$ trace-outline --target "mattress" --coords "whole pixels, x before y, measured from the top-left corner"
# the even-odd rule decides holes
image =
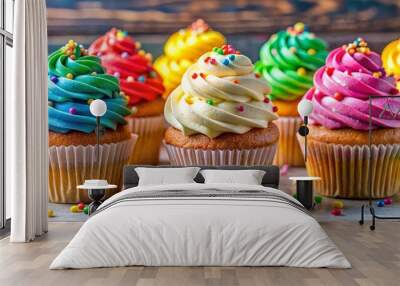
[[[84,224],[72,240],[50,265],[50,269],[114,267],[139,265],[150,266],[276,266],[350,268],[350,264],[318,223],[298,201],[280,190],[256,185],[224,184],[204,184],[192,183],[186,184],[135,187],[123,191],[106,200],[99,208]]]

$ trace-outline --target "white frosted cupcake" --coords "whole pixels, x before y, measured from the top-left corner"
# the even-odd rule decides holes
[[[279,134],[277,127],[271,122],[278,118],[275,108],[267,97],[271,90],[266,81],[253,71],[253,65],[250,59],[235,50],[229,45],[225,45],[220,48],[216,48],[200,57],[196,63],[189,67],[182,79],[181,85],[175,89],[167,100],[164,112],[166,120],[171,126],[166,132],[164,139],[171,163],[172,165],[266,165],[271,164],[276,151]]]

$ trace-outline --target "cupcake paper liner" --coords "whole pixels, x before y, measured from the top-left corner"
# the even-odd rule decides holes
[[[356,146],[322,143],[309,140],[307,146],[308,150],[307,159],[307,170],[310,176],[318,176],[323,180],[315,182],[315,188],[317,192],[323,195],[333,197],[365,199],[369,197],[369,177],[370,151],[368,145],[360,145]],[[373,145],[371,149],[372,155],[372,198],[376,199],[394,195],[400,191],[400,144],[389,144],[383,145]],[[304,137],[298,136],[299,143],[304,147]]]
[[[55,146],[49,147],[49,198],[51,202],[60,203],[72,203],[83,202],[87,203],[91,201],[88,197],[86,191],[77,189],[77,186],[83,184],[86,179],[94,179],[98,178],[105,179],[111,184],[122,185],[122,171],[123,167],[127,162],[137,139],[137,135],[132,134],[131,139],[115,143],[107,144],[101,144],[99,147],[99,163],[97,163],[96,149],[96,145],[80,146]],[[107,191],[107,197],[118,191],[118,189],[111,191]]]
[[[281,117],[273,122],[278,126],[280,135],[278,148],[274,160],[274,165],[281,166],[287,164],[291,166],[304,166],[304,161],[301,149],[297,139],[297,134],[298,130],[302,123],[302,119],[299,117]]]
[[[262,148],[258,148],[242,150],[208,150],[189,148],[178,147],[173,145],[167,144],[164,142],[170,161],[171,165],[183,166],[196,165],[204,166],[207,165],[219,166],[228,165],[240,165],[244,166],[261,165],[271,165],[277,148],[277,144],[273,144]]]
[[[165,124],[164,117],[161,113],[161,115],[148,117],[139,118],[129,117],[128,120],[129,127],[131,132],[140,135],[136,143],[136,146],[131,155],[129,161],[130,164],[159,164],[159,158],[160,148],[165,129]]]

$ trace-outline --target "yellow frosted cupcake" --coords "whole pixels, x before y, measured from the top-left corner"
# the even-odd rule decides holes
[[[382,53],[382,59],[384,68],[388,75],[392,75],[396,78],[397,82],[397,88],[400,89],[400,38],[389,43],[384,49]]]
[[[225,39],[223,35],[217,31],[211,30],[207,24],[202,19],[198,19],[188,27],[172,34],[167,41],[164,47],[164,54],[157,59],[154,64],[155,69],[160,73],[164,80],[164,85],[166,89],[164,96],[165,97],[180,84],[181,79],[185,71],[202,55],[216,46],[220,46],[225,43]]]

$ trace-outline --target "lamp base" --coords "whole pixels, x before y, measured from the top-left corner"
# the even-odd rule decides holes
[[[89,206],[89,215],[90,215],[95,212],[102,202],[101,200],[105,197],[106,189],[89,189],[88,191],[88,195],[92,202]]]

